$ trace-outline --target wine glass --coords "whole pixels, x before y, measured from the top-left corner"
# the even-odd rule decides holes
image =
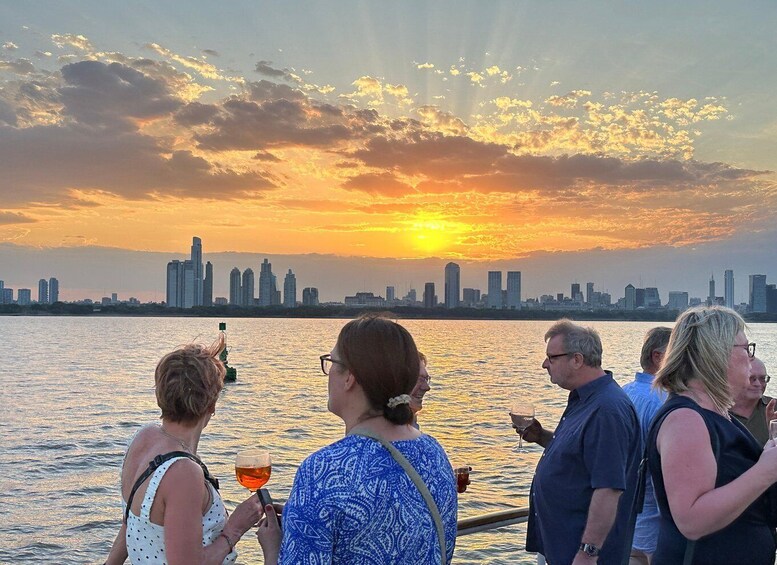
[[[253,492],[262,487],[268,482],[271,474],[271,459],[269,451],[256,449],[244,450],[237,453],[235,461],[235,469],[237,480],[241,485]]]
[[[769,421],[769,435],[770,439],[775,440],[777,443],[777,419]]]
[[[520,453],[528,453],[528,451],[523,449],[522,442],[522,432],[535,421],[535,406],[531,403],[523,401],[515,401],[512,405],[509,413],[514,427],[519,433],[519,445],[517,451]]]

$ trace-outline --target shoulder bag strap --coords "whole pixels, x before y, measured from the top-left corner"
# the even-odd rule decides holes
[[[433,498],[428,488],[418,473],[406,457],[389,442],[376,434],[364,431],[356,431],[352,435],[360,435],[375,440],[382,444],[402,467],[415,484],[426,503],[429,509],[435,524],[441,552],[441,565],[447,564],[447,552],[443,522],[436,503]]]
[[[133,486],[127,501],[124,518],[124,523],[126,524],[132,503],[137,490],[162,464],[171,459],[183,457],[190,459],[198,464],[202,469],[206,480],[210,483],[218,490],[219,486],[218,480],[210,475],[208,469],[197,456],[183,451],[175,451],[158,455],[150,461],[146,470],[142,473]]]

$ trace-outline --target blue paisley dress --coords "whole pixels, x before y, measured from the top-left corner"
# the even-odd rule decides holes
[[[307,458],[298,469],[291,492],[283,513],[283,537],[279,563],[288,565],[339,564],[428,564],[439,563],[440,550],[434,522],[426,504],[414,483],[386,449],[376,441],[361,436],[351,435],[318,451]],[[436,440],[426,434],[416,439],[392,442],[420,474],[437,504],[444,524],[448,564],[452,558],[456,538],[457,498],[455,479],[445,452]]]

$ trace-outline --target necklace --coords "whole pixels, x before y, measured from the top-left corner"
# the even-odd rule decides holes
[[[162,425],[158,425],[158,429],[165,435],[170,438],[178,442],[184,450],[190,453],[193,453],[193,451],[184,441],[177,437],[169,433],[164,429]]]

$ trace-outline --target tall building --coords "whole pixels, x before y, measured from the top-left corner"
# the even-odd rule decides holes
[[[594,282],[586,282],[586,293],[585,302],[590,306],[594,305]]]
[[[20,288],[17,292],[17,304],[22,305],[31,305],[31,289],[26,289]]]
[[[480,301],[480,290],[471,288],[463,288],[463,307],[474,308]]]
[[[11,288],[3,287],[2,291],[0,294],[0,304],[13,304],[13,289]]]
[[[766,275],[757,274],[755,275],[749,275],[749,308],[752,313],[766,313]]]
[[[259,287],[259,306],[271,306],[275,301],[276,286],[275,277],[272,272],[272,266],[266,258],[260,266]]]
[[[636,289],[632,284],[628,284],[625,288],[625,310],[636,310]]]
[[[501,271],[488,271],[488,301],[487,306],[491,309],[502,309],[502,284],[501,279],[502,275]]]
[[[677,310],[681,312],[687,309],[689,305],[689,297],[688,292],[676,291],[670,291],[668,297],[668,301],[667,308],[670,310]]]
[[[412,304],[416,303],[417,301],[417,293],[416,289],[412,288],[410,288],[406,296],[405,295],[405,300]]]
[[[241,273],[239,269],[235,267],[230,271],[229,298],[229,304],[240,306],[242,298],[241,285]]]
[[[172,260],[167,265],[166,303],[167,307],[174,307],[179,308],[183,307],[184,281],[184,262],[177,260]]]
[[[395,299],[395,287],[393,286],[387,286],[386,289],[386,302],[390,303],[394,301]]]
[[[725,270],[724,277],[724,294],[725,306],[729,308],[734,308],[734,275],[733,270]]]
[[[318,289],[314,287],[308,287],[303,289],[303,306],[318,306],[319,304]]]
[[[521,271],[508,271],[507,274],[506,287],[507,285],[506,294],[506,304],[508,309],[519,310],[521,309]]]
[[[213,267],[210,261],[208,261],[205,266],[205,275],[203,281],[203,291],[202,306],[209,307],[213,305]]]
[[[254,272],[251,268],[247,268],[242,274],[241,291],[241,296],[240,305],[246,307],[254,306],[255,284]]]
[[[435,288],[435,284],[432,282],[427,282],[424,287],[423,302],[424,308],[432,308],[436,306]]]
[[[53,304],[59,301],[59,282],[57,278],[51,277],[48,284],[49,288],[49,303]]]
[[[662,305],[659,294],[658,288],[654,287],[646,287],[644,297],[644,307],[651,309],[657,309],[662,307]]]
[[[707,302],[708,307],[716,303],[716,296],[714,276],[712,274],[709,283],[709,292]]]
[[[190,260],[185,260],[183,263],[183,293],[182,308],[192,308],[195,304],[197,284],[196,286],[194,263]]]
[[[38,285],[38,304],[48,304],[49,302],[48,281],[45,279],[40,279]]]
[[[766,312],[772,314],[777,313],[777,284],[768,284],[765,289],[766,295]]]
[[[284,285],[283,306],[287,308],[295,308],[297,304],[296,285],[296,277],[290,268],[284,279]]]
[[[203,305],[203,275],[202,252],[202,243],[200,237],[193,237],[191,249],[192,277],[193,286],[192,293],[192,306],[199,306]]]
[[[579,283],[571,283],[571,291],[570,298],[574,301],[578,301],[582,302],[581,288]]]
[[[444,298],[445,308],[455,308],[459,306],[460,298],[460,268],[458,264],[450,262],[445,266]]]

